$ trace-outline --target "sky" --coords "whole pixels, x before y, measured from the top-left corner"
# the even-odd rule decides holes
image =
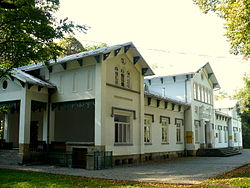
[[[223,20],[214,14],[203,14],[198,7],[193,4],[192,0],[95,0],[60,0],[61,6],[57,16],[60,17],[66,17],[78,24],[83,24],[90,27],[86,34],[80,33],[76,33],[76,38],[84,45],[89,45],[103,43],[110,45],[125,43],[130,41],[133,42],[141,54],[157,75],[167,74],[171,74],[172,70],[190,70],[190,67],[195,67],[206,62],[210,63],[222,89],[231,94],[242,87],[242,78],[246,72],[250,72],[250,62],[242,63],[242,56],[229,55],[229,44],[226,40]]]

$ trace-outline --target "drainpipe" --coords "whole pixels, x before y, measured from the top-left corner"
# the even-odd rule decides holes
[[[186,120],[185,122],[186,118],[186,110],[188,109],[185,109],[184,112],[184,155],[187,156],[186,141],[187,141],[186,132]],[[187,104],[187,82],[188,78],[186,76],[185,83],[185,101]]]

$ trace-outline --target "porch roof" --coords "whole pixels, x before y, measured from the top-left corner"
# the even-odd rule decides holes
[[[55,88],[56,86],[48,82],[42,80],[33,76],[22,71],[17,69],[13,69],[11,72],[11,76],[12,76],[17,79],[24,83],[32,84],[41,86],[51,88]]]

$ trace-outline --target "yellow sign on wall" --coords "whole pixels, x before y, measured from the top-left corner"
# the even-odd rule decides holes
[[[192,139],[193,141],[192,137],[193,139],[193,132],[191,131],[186,131],[186,140],[187,144],[192,144]]]

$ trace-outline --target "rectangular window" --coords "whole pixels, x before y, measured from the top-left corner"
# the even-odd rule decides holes
[[[193,85],[194,100],[195,99],[197,99],[197,88],[195,87],[197,87],[195,82]]]
[[[166,90],[164,86],[162,89],[162,96],[165,96],[166,94]]]
[[[162,131],[162,143],[168,143],[169,141],[169,120],[171,119],[167,118],[163,118],[161,119]]]
[[[205,88],[201,87],[201,101],[204,102],[204,89]]]
[[[115,129],[115,143],[120,144],[126,144],[130,143],[130,116],[120,115],[114,115]]]
[[[219,143],[222,143],[222,137],[221,133],[222,131],[222,127],[220,126],[218,126],[218,135]]]
[[[146,116],[144,118],[144,143],[151,143],[151,129],[152,121],[152,117]]]
[[[227,133],[228,135],[227,131],[227,127],[224,127],[224,141],[226,144],[228,140],[228,136]]]
[[[238,129],[239,128],[235,127],[233,129],[234,138],[234,142],[237,142],[237,133]]]
[[[195,122],[195,143],[199,143],[200,142],[199,137],[199,133],[200,121],[196,120],[195,120],[194,124]]]
[[[181,143],[182,139],[181,132],[182,134],[182,127],[183,121],[180,119],[176,119],[176,141],[177,143]]]
[[[197,85],[197,100],[201,100],[200,95],[201,97],[200,91],[201,93],[200,89],[200,85]]]

